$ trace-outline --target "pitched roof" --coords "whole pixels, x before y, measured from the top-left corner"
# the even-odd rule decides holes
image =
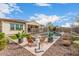
[[[25,23],[26,21],[18,19],[12,19],[0,18],[0,21],[5,21],[14,22],[18,22]]]

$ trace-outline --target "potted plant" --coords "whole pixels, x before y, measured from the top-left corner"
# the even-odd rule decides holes
[[[18,38],[18,43],[22,43],[23,41],[23,37],[22,33],[18,33],[17,35],[16,33],[17,40]]]
[[[5,39],[5,34],[0,32],[0,50],[4,49],[6,47],[7,43],[7,39]]]
[[[31,46],[32,46],[33,40],[32,39],[32,35],[31,34],[27,34],[26,39],[27,37],[28,45]]]

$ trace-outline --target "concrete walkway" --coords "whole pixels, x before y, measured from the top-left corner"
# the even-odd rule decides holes
[[[43,52],[35,53],[35,48],[36,46],[31,47],[27,46],[27,43],[25,42],[21,43],[23,44],[18,44],[33,54],[37,56],[39,56],[43,55],[54,43],[61,37],[59,36],[54,38],[52,43],[45,42],[41,44],[41,47],[44,51]]]

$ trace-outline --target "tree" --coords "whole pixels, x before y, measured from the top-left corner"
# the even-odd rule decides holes
[[[53,26],[52,22],[49,22],[47,25],[48,31],[53,31]]]
[[[74,32],[79,33],[79,17],[78,15],[75,19],[75,24],[72,25],[73,32],[74,31],[76,31]]]

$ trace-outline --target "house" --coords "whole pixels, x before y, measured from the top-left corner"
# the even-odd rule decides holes
[[[4,32],[6,34],[15,34],[19,32],[26,31],[24,32],[30,33],[37,32],[40,27],[40,24],[36,23],[38,22],[32,21],[28,21],[20,20],[10,19],[6,19],[0,18],[0,32]]]

